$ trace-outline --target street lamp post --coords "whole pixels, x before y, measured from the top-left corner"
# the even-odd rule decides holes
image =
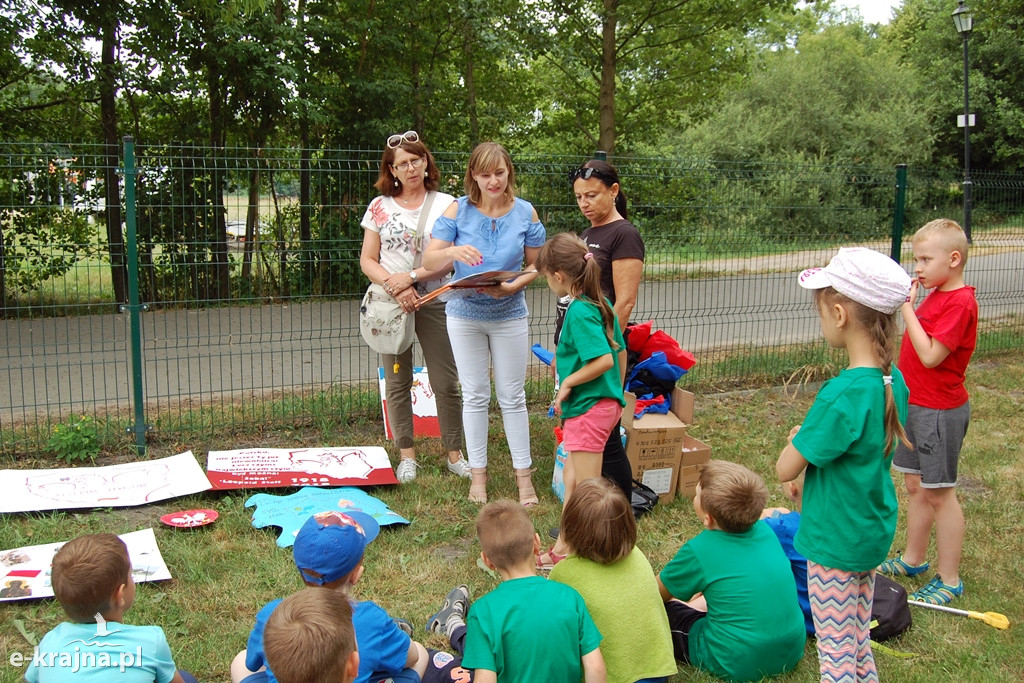
[[[970,134],[971,120],[969,104],[969,66],[968,39],[973,27],[973,16],[963,0],[959,0],[959,7],[951,14],[956,28],[963,40],[963,67],[964,105],[964,169],[963,192],[964,196],[963,213],[963,228],[969,243],[971,240],[971,212],[972,206],[971,193],[973,184],[970,175]]]

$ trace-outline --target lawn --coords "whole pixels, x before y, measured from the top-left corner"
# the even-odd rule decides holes
[[[0,525],[0,549],[66,540],[83,533],[106,531],[121,533],[153,526],[164,557],[175,579],[169,582],[139,584],[137,601],[124,620],[138,624],[159,624],[166,630],[177,664],[207,681],[228,681],[228,663],[244,645],[255,613],[264,603],[302,587],[289,551],[276,548],[274,529],[253,529],[245,502],[251,492],[208,493],[137,508],[4,516]],[[897,681],[1021,681],[1024,675],[1021,545],[1024,487],[1020,435],[1024,430],[1024,358],[1019,354],[976,362],[969,372],[973,419],[962,456],[960,495],[968,523],[962,571],[967,593],[955,606],[970,610],[999,612],[1009,617],[1012,629],[1002,632],[973,619],[915,609],[913,629],[887,646],[912,657],[875,654],[882,679]],[[466,582],[476,597],[493,588],[496,580],[478,567],[473,522],[478,507],[465,500],[468,484],[444,472],[440,444],[430,439],[418,443],[423,468],[415,483],[369,491],[412,522],[408,527],[388,529],[367,549],[365,574],[356,592],[415,624],[416,638],[437,649],[446,644],[422,630],[426,618],[455,583]],[[785,390],[768,389],[699,396],[693,434],[713,446],[713,457],[741,462],[765,477],[772,492],[771,506],[786,504],[774,479],[774,463],[791,426],[800,422],[813,397],[813,391],[791,385]],[[245,431],[218,434],[201,443],[154,443],[150,456],[164,456],[191,449],[202,458],[207,450],[260,445],[369,445],[381,443],[381,426],[373,421],[349,423],[341,419],[318,430],[264,431],[257,424]],[[0,683],[20,680],[21,670],[8,664],[12,652],[32,653],[27,636],[38,638],[64,618],[55,600],[3,603],[0,624]],[[640,522],[639,545],[658,570],[669,560],[681,544],[701,529],[686,498],[658,507]],[[542,504],[530,512],[542,537],[557,523],[560,507],[550,490],[553,440],[544,405],[531,406],[533,445]],[[491,498],[515,496],[515,486],[505,442],[496,414],[491,435]],[[157,518],[167,511],[210,506],[220,513],[219,521],[208,528],[183,532],[161,527]],[[803,662],[782,681],[817,681],[817,664],[813,643],[809,640]],[[673,681],[710,681],[714,678],[683,668]],[[906,516],[901,512],[894,550],[902,547]],[[911,590],[924,580],[904,580]]]

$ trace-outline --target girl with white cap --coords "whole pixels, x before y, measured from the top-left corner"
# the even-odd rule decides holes
[[[871,249],[841,249],[826,268],[805,270],[799,277],[801,287],[813,289],[823,335],[830,346],[847,350],[849,366],[822,386],[802,425],[794,427],[776,465],[781,481],[790,481],[806,470],[801,524],[793,545],[808,558],[808,590],[816,634],[821,681],[878,681],[878,676],[870,645],[871,607],[876,567],[886,556],[894,535],[897,518],[897,498],[889,470],[897,441],[904,441],[909,391],[895,364],[897,325],[895,315],[910,293],[911,279],[898,263]]]

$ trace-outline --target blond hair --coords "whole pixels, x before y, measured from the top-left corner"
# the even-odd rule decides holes
[[[72,622],[89,623],[95,622],[95,615],[111,608],[111,599],[118,588],[131,580],[131,562],[126,545],[119,537],[111,533],[101,533],[81,536],[64,544],[53,557],[51,578],[54,595]]]
[[[713,518],[720,529],[732,533],[741,533],[747,530],[758,521],[768,499],[768,490],[762,478],[747,468],[737,463],[720,460],[713,460],[705,465],[699,476],[700,493],[701,497],[700,503],[703,510]]]
[[[356,651],[356,641],[352,618],[352,608],[346,593],[317,587],[308,587],[285,598],[273,611],[266,624],[263,639],[263,647],[268,667],[280,683],[336,683],[345,680],[347,665],[351,654]]]
[[[506,166],[508,173],[507,183],[504,194],[508,204],[515,200],[515,172],[510,155],[502,145],[492,142],[485,142],[477,145],[472,152],[468,163],[464,181],[464,191],[472,205],[478,205],[482,196],[479,186],[473,177],[475,174],[492,172],[502,165]]]
[[[478,514],[476,525],[477,534],[482,550],[496,567],[504,569],[510,568],[530,558],[534,550],[535,530],[528,514],[521,505],[509,500],[500,500],[485,505]]]
[[[898,330],[896,314],[887,314],[873,309],[849,298],[831,287],[815,290],[815,303],[820,306],[823,301],[829,305],[839,303],[849,309],[852,318],[868,332],[873,346],[873,353],[884,375],[891,375],[896,353],[896,341]],[[909,448],[912,448],[903,425],[900,420],[891,383],[884,383],[885,406],[884,413],[885,445],[883,457],[887,457],[894,449],[898,440]]]
[[[957,222],[946,218],[941,218],[929,222],[916,231],[912,238],[912,243],[918,243],[926,239],[935,237],[947,253],[958,252],[961,257],[961,266],[967,262],[968,242],[965,232]]]
[[[574,555],[602,564],[611,564],[629,555],[636,544],[637,530],[632,506],[618,486],[603,478],[585,479],[578,484],[564,507],[561,518],[561,527],[564,539]]]

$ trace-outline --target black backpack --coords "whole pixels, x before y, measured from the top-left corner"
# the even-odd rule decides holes
[[[635,517],[638,518],[644,514],[652,510],[659,501],[659,495],[651,488],[633,478],[632,482],[631,503]]]
[[[908,630],[912,624],[911,611],[908,604],[908,596],[906,590],[899,584],[885,576],[876,573],[872,609],[872,619],[870,633],[871,640],[875,642],[881,642],[897,636]]]

